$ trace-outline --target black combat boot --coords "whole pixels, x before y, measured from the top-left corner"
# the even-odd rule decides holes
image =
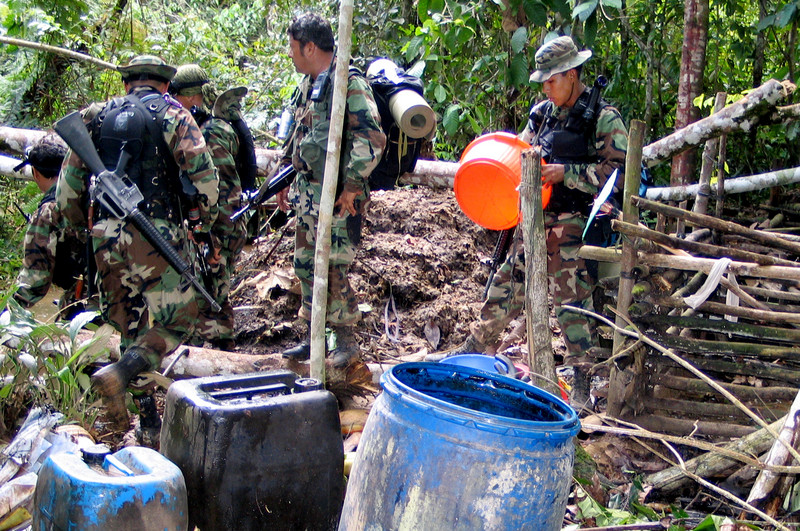
[[[438,353],[433,353],[425,356],[424,361],[433,362],[438,362],[449,357],[462,354],[483,354],[486,349],[486,345],[480,343],[471,333],[467,338],[464,343],[449,350]]]
[[[288,359],[292,359],[298,361],[308,360],[310,357],[310,341],[304,341],[296,346],[286,350],[282,352],[282,357]]]
[[[336,346],[331,355],[331,363],[333,368],[342,369],[348,366],[352,361],[357,360],[360,353],[360,349],[352,328],[349,325],[344,327],[334,327],[333,330],[336,336]]]
[[[138,374],[148,369],[150,365],[143,350],[132,346],[126,351],[118,362],[107,365],[93,374],[91,378],[91,386],[94,391],[101,396],[106,407],[109,419],[116,428],[123,429],[129,427],[130,420],[125,402],[125,393],[129,382]]]

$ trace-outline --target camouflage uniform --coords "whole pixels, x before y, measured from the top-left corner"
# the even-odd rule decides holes
[[[577,256],[577,250],[583,244],[582,237],[591,202],[614,170],[623,166],[627,148],[627,133],[619,111],[601,101],[601,109],[597,117],[593,142],[587,145],[587,161],[565,162],[564,182],[554,186],[551,202],[545,210],[546,245],[548,256],[547,267],[550,291],[569,356],[580,356],[597,343],[594,320],[562,308],[567,305],[593,310],[592,292],[597,279],[585,261]],[[480,320],[471,324],[471,331],[476,340],[484,345],[492,344],[510,321],[522,311],[524,296],[524,254],[521,230],[515,233],[515,245],[493,279],[480,314]],[[529,122],[519,138],[529,143],[533,141],[542,122],[549,116],[555,117],[555,123],[540,137],[540,142],[546,139],[547,133],[562,130],[570,109],[557,107],[549,100],[533,106]],[[581,97],[588,97],[588,87]],[[570,199],[559,201],[559,196]]]
[[[199,65],[187,64],[179,67],[170,87],[170,93],[186,104],[193,102],[192,97],[202,95],[203,107],[192,107],[191,111],[201,130],[218,173],[219,181],[218,215],[210,231],[220,245],[220,262],[209,266],[208,289],[222,309],[215,313],[203,296],[199,298],[201,314],[192,343],[201,344],[206,339],[219,348],[232,349],[234,337],[234,312],[229,299],[231,280],[236,262],[245,244],[246,238],[245,220],[241,218],[234,222],[230,221],[230,216],[241,207],[242,186],[236,163],[240,147],[239,137],[229,121],[240,118],[240,99],[247,94],[247,88],[239,87],[228,90],[218,97],[204,70]],[[212,113],[207,112],[212,107]]]
[[[201,125],[201,130],[208,146],[219,175],[219,214],[210,232],[219,240],[221,261],[213,267],[211,292],[222,308],[219,312],[213,312],[205,299],[200,300],[203,318],[197,329],[198,335],[213,340],[232,340],[234,336],[234,313],[229,299],[231,280],[236,262],[244,246],[246,229],[244,219],[240,218],[235,222],[230,222],[230,216],[240,207],[242,191],[233,156],[239,150],[239,141],[235,132],[228,123],[218,118],[210,118]]]
[[[354,202],[359,215],[338,216],[334,213],[331,230],[331,245],[327,308],[327,322],[332,326],[345,326],[355,324],[361,317],[356,298],[347,276],[360,239],[362,213],[369,196],[368,177],[379,161],[386,143],[386,138],[380,127],[380,118],[372,92],[365,78],[358,71],[350,70],[347,91],[347,108],[345,121],[338,190],[359,193]],[[332,89],[319,103],[309,99],[312,86],[310,77],[306,76],[297,91],[295,105],[295,131],[287,150],[284,163],[291,163],[298,172],[289,192],[289,201],[297,213],[295,244],[294,267],[301,284],[302,303],[298,316],[310,321],[314,272],[314,257],[319,209],[327,147],[332,99]]]
[[[162,357],[173,351],[194,328],[199,312],[195,291],[190,285],[186,286],[181,277],[130,222],[101,215],[92,227],[91,232],[102,290],[101,304],[108,320],[120,331],[122,338],[121,348],[140,351],[151,366],[158,366]],[[217,216],[218,178],[201,132],[188,111],[168,99],[169,105],[163,117],[163,138],[175,163],[188,177],[198,190],[200,219],[204,226],[210,227]],[[70,152],[58,182],[57,203],[68,223],[80,228],[87,226],[86,214],[80,206],[88,193],[88,171],[77,154]],[[186,234],[173,215],[146,211],[159,232],[184,258]],[[153,96],[166,99],[149,86],[138,86],[131,92],[141,98]],[[152,327],[148,323],[148,311],[153,321]]]
[[[59,305],[65,318],[72,314],[65,305],[84,297],[86,292],[83,276],[86,272],[86,234],[82,231],[63,227],[60,213],[56,208],[54,184],[44,195],[36,211],[31,217],[24,239],[24,254],[21,269],[17,277],[18,289],[13,297],[25,307],[31,307],[45,296],[53,283],[65,290]]]

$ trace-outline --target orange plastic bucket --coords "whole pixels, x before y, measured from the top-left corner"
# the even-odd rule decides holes
[[[458,204],[464,213],[473,221],[490,230],[504,230],[516,226],[520,219],[518,187],[520,183],[521,167],[521,152],[531,146],[514,135],[506,132],[497,132],[484,135],[473,140],[463,152],[454,182],[454,190]],[[550,199],[551,187],[547,185],[542,188],[543,206],[546,206]]]

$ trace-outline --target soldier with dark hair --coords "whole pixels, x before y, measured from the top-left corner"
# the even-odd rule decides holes
[[[67,319],[84,310],[84,304],[80,302],[87,294],[86,233],[63,225],[60,213],[56,207],[55,195],[57,178],[67,150],[54,136],[45,136],[30,148],[23,162],[15,167],[15,172],[30,164],[34,181],[44,194],[35,213],[31,216],[24,240],[24,253],[22,267],[16,281],[18,288],[14,295],[15,300],[25,307],[31,307],[45,296],[53,284],[65,290],[59,302],[60,316]]]
[[[529,80],[542,83],[547,99],[532,106],[527,126],[519,136],[523,140],[540,147],[546,164],[542,167],[542,179],[553,186],[552,196],[544,212],[548,259],[547,267],[550,291],[566,348],[565,365],[576,365],[576,389],[581,395],[576,402],[588,400],[586,374],[577,367],[588,351],[598,344],[594,320],[565,308],[571,306],[593,310],[592,292],[597,279],[597,269],[578,256],[590,208],[595,196],[617,168],[622,172],[627,150],[627,131],[618,110],[600,98],[588,112],[591,90],[581,80],[582,65],[593,55],[589,50],[579,51],[571,37],[563,36],[554,39],[541,46],[535,55],[536,67]],[[471,333],[463,344],[452,350],[427,356],[427,361],[437,361],[449,356],[464,353],[481,353],[496,343],[505,327],[523,310],[524,290],[524,251],[521,230],[517,230],[511,252],[492,280],[478,320],[470,324]],[[615,186],[622,186],[620,177]]]
[[[240,149],[245,149],[231,123],[241,119],[240,100],[248,92],[244,86],[231,89],[218,96],[205,71],[197,64],[187,64],[179,67],[170,87],[170,92],[185,108],[189,109],[201,129],[219,176],[218,216],[210,231],[220,244],[220,255],[209,259],[209,290],[223,309],[215,313],[205,299],[201,299],[201,320],[197,325],[195,335],[198,341],[207,340],[214,346],[223,350],[234,350],[234,313],[229,298],[231,280],[236,262],[246,242],[246,230],[244,217],[234,222],[230,221],[231,215],[240,208],[242,186],[236,163]]]
[[[327,320],[336,335],[336,346],[331,359],[334,368],[343,368],[358,357],[359,349],[353,329],[361,317],[355,295],[348,279],[348,272],[360,240],[362,215],[369,196],[368,177],[379,162],[386,144],[386,138],[380,126],[380,116],[369,83],[359,71],[351,68],[348,79],[346,112],[339,172],[335,175],[324,175],[332,102],[332,75],[336,62],[333,33],[329,22],[315,13],[304,13],[293,20],[288,29],[289,53],[297,71],[305,76],[295,94],[294,107],[295,125],[287,145],[283,164],[292,164],[297,171],[297,176],[290,189],[277,193],[278,206],[285,211],[289,208],[288,197],[297,214],[294,267],[301,284],[302,300],[299,318],[310,321],[314,272],[314,255],[323,179],[336,179],[338,193],[331,230],[331,246],[327,306]],[[283,357],[306,360],[311,353],[308,340],[284,352]]]
[[[124,399],[125,389],[133,377],[151,367],[158,368],[162,359],[192,333],[199,314],[196,292],[154,247],[132,222],[117,217],[100,204],[90,204],[88,215],[81,206],[90,193],[91,181],[87,167],[77,154],[70,151],[58,182],[56,197],[59,209],[72,226],[90,227],[101,286],[101,304],[104,317],[120,331],[122,356],[119,361],[103,368],[92,376],[92,387],[102,396],[114,423],[123,428],[129,421]],[[165,94],[176,69],[154,55],[136,56],[128,65],[120,67],[127,96],[110,100],[88,126],[100,157],[107,169],[116,169],[123,151],[131,157],[123,169],[145,198],[137,206],[178,254],[186,256],[184,228],[177,199],[181,189],[179,173],[184,172],[197,191],[199,223],[190,238],[210,242],[208,231],[217,216],[218,177],[201,132],[191,114]]]

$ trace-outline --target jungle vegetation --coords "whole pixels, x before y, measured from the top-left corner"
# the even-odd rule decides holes
[[[501,130],[517,132],[524,126],[531,103],[542,98],[539,85],[529,83],[536,47],[555,34],[569,34],[595,54],[583,72],[587,84],[602,74],[610,80],[603,96],[619,108],[627,122],[637,118],[647,123],[647,142],[674,131],[686,15],[692,9],[706,15],[707,40],[689,45],[704,47],[701,91],[691,100],[700,116],[708,115],[716,93],[723,90],[733,100],[770,78],[795,80],[798,54],[797,28],[800,17],[800,1],[678,0],[354,0],[353,51],[354,63],[364,68],[371,57],[384,56],[421,75],[426,84],[426,95],[440,120],[433,153],[443,160],[457,160],[465,146],[479,134]],[[294,13],[314,8],[338,23],[337,1],[282,0],[242,2],[231,0],[0,0],[0,35],[67,48],[116,64],[125,64],[134,54],[155,53],[175,65],[193,61],[203,66],[219,87],[247,85],[246,115],[260,145],[274,148],[276,122],[298,79],[287,52],[286,28]],[[43,129],[73,110],[120,93],[119,74],[94,65],[27,48],[0,44],[0,124],[16,127]],[[765,127],[752,134],[729,136],[728,176],[746,175],[798,165],[797,121],[791,127]],[[7,181],[0,205],[0,246],[7,259],[0,267],[0,286],[7,286],[10,275],[16,270],[24,221],[14,204],[32,211],[38,194],[34,186]],[[669,181],[668,163],[655,169],[658,182]]]

